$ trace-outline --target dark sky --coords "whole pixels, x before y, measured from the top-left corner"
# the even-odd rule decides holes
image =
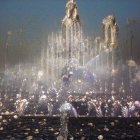
[[[0,0],[0,46],[1,48],[0,55],[3,59],[5,51],[4,50],[7,40],[11,46],[11,50],[9,50],[9,54],[12,59],[9,60],[13,63],[20,57],[16,54],[20,54],[21,58],[19,59],[29,58],[31,54],[33,55],[40,50],[40,47],[43,39],[44,43],[47,38],[47,34],[53,31],[54,32],[60,29],[61,25],[61,21],[65,14],[65,4],[67,0]],[[140,0],[77,0],[80,15],[82,23],[85,33],[90,35],[92,34],[99,35],[101,30],[101,23],[103,18],[110,14],[116,15],[118,23],[120,27],[120,33],[123,37],[124,33],[124,30],[126,26],[126,22],[128,18],[133,20],[134,18],[138,24],[140,22]],[[7,39],[7,31],[12,32],[11,37]],[[19,47],[20,42],[22,42],[22,48]],[[22,32],[20,31],[22,27]]]

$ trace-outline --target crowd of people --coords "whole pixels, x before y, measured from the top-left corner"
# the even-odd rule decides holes
[[[122,95],[116,93],[115,95],[104,94],[104,93],[100,94],[91,92],[81,93],[74,93],[67,90],[67,88],[60,87],[59,89],[52,87],[48,87],[46,80],[41,78],[42,73],[34,70],[31,71],[31,73],[20,70],[16,73],[9,73],[5,75],[0,74],[0,114],[5,114],[34,115],[40,115],[59,116],[63,111],[67,111],[70,116],[75,116],[75,117],[79,116],[98,117],[140,117],[140,102],[135,100],[132,96],[126,94]]]
[[[20,115],[48,115],[52,116],[54,115],[58,116],[60,115],[62,111],[64,111],[68,112],[70,116],[75,116],[75,117],[79,116],[98,117],[140,117],[140,103],[139,101],[135,101],[132,96],[124,96],[122,97],[118,95],[111,95],[105,96],[104,94],[100,95],[96,95],[96,96],[91,94],[87,95],[81,94],[65,95],[65,98],[64,95],[64,91],[58,92],[54,89],[52,89],[46,92],[44,91],[43,90],[41,96],[40,94],[28,95],[30,93],[23,91],[22,90],[22,95],[20,90],[14,90],[8,89],[5,91],[1,91],[0,106],[0,113],[3,114],[16,114],[16,113]]]
[[[71,111],[73,110],[73,115],[75,116],[80,116],[97,117],[139,117],[140,115],[140,103],[139,101],[135,101],[132,96],[127,96],[121,97],[118,95],[108,95],[108,97],[103,94],[102,95],[94,96],[93,95],[87,96],[74,96],[70,95],[68,98],[68,102],[73,106],[73,108],[71,107],[70,115],[71,113],[72,115]],[[68,106],[67,102],[63,104],[66,106]],[[75,114],[75,110],[77,111],[77,115],[74,115]],[[70,104],[69,107],[70,109]]]

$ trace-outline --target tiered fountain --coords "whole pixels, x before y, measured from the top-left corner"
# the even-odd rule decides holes
[[[74,84],[81,83],[85,80],[85,78],[79,79],[80,76],[81,77],[87,76],[87,75],[95,78],[93,75],[93,73],[97,74],[100,85],[101,83],[101,79],[100,79],[102,71],[100,71],[106,68],[108,72],[106,75],[111,71],[114,72],[115,70],[114,50],[117,46],[117,38],[118,28],[115,17],[111,15],[105,18],[102,23],[104,28],[104,40],[100,37],[95,38],[94,40],[89,39],[89,37],[85,37],[84,38],[81,24],[80,17],[78,13],[78,9],[76,1],[72,0],[69,0],[66,4],[66,14],[63,20],[62,21],[62,30],[57,33],[52,33],[48,37],[48,44],[45,52],[42,56],[42,68],[46,75],[51,86],[58,85],[60,86],[61,80],[68,81],[69,84],[69,80],[74,81]],[[83,75],[79,76],[75,75],[76,79],[74,77],[74,80],[71,78],[74,72],[79,69],[82,69],[83,73]],[[103,87],[100,87],[101,91]],[[104,89],[108,87],[105,87],[104,85]]]

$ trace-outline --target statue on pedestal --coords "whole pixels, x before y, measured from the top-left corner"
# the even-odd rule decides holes
[[[77,6],[76,2],[73,0],[69,0],[66,5],[66,14],[62,22],[62,24],[66,26],[67,25],[71,25],[76,22],[79,22],[80,21],[78,13]]]
[[[103,23],[104,31],[104,40],[107,47],[112,48],[116,48],[117,47],[117,43],[118,31],[119,30],[118,26],[116,22],[116,18],[114,16],[110,15],[108,16],[104,19],[103,20],[102,25]]]
[[[80,59],[79,54],[80,56],[80,50],[82,39],[82,32],[80,20],[78,12],[78,9],[77,4],[75,0],[68,0],[68,2],[66,4],[66,14],[63,20],[62,21],[62,40],[64,48],[63,52],[64,58],[68,60],[69,63],[72,58],[80,60],[78,59]]]

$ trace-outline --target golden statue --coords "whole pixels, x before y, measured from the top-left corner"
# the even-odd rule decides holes
[[[62,25],[68,26],[66,25],[70,26],[77,22],[81,22],[80,21],[78,13],[77,5],[75,1],[73,0],[69,0],[66,5],[66,14],[62,22]]]
[[[68,0],[68,2],[66,4],[66,14],[63,20],[62,21],[62,38],[63,38],[62,40],[64,48],[63,50],[63,54],[67,59],[68,57],[68,60],[72,58],[76,58],[78,57],[77,54],[79,54],[81,39],[82,41],[82,32],[80,20],[78,12],[78,9],[77,4],[75,0]]]
[[[116,18],[114,16],[110,15],[108,16],[104,19],[103,20],[102,25],[103,23],[104,31],[104,36],[105,42],[107,47],[112,48],[116,48],[118,44],[117,45],[118,30],[119,30],[118,26],[116,22]]]

